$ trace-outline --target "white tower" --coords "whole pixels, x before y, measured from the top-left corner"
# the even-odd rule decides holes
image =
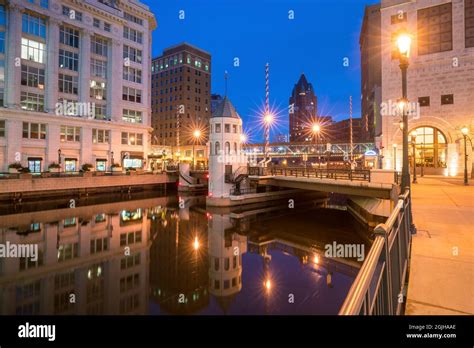
[[[207,205],[222,206],[230,205],[229,198],[232,190],[239,188],[241,191],[247,183],[245,179],[247,172],[247,157],[243,152],[241,148],[242,138],[242,120],[228,98],[224,97],[222,101],[218,106],[210,119],[209,154],[209,195],[207,199]]]
[[[232,223],[228,214],[221,215],[214,213],[209,221],[208,234],[209,270],[209,292],[214,296],[224,312],[227,312],[233,299],[242,290],[242,255],[247,252],[247,237],[234,233],[226,233],[226,230],[232,229]]]

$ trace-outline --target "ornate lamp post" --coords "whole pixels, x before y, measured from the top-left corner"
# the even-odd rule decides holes
[[[407,89],[407,72],[409,65],[409,59],[411,43],[412,39],[410,35],[406,33],[401,33],[397,39],[397,43],[399,54],[399,66],[401,70],[402,80],[402,106],[403,104],[402,115],[403,158],[402,171],[402,190],[406,189],[410,190],[410,202],[412,194],[410,181],[408,147],[408,117],[407,110],[408,106]],[[410,203],[410,208],[409,215],[411,223],[410,229],[413,234],[416,233],[416,228],[413,222],[412,208]]]
[[[469,131],[468,127],[463,127],[461,130],[464,140],[464,154],[465,152],[464,159],[464,185],[469,185],[468,178],[468,174],[467,165],[468,161],[467,146],[467,142]]]
[[[61,149],[58,149],[58,159],[59,171],[61,171]]]
[[[402,176],[402,189],[410,188],[409,158],[408,153],[408,121],[407,108],[408,104],[407,95],[407,72],[409,65],[409,60],[411,41],[411,36],[405,33],[399,35],[397,39],[397,47],[398,45],[400,67],[402,75],[402,95],[403,107],[402,111],[403,129],[403,153]]]

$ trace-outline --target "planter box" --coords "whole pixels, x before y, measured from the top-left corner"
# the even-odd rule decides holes
[[[112,167],[112,172],[122,172],[123,170],[123,168],[121,167]]]
[[[15,168],[9,168],[8,171],[10,174],[17,174],[18,172],[19,171]]]
[[[60,172],[60,168],[49,168],[49,172],[52,173],[58,173]]]

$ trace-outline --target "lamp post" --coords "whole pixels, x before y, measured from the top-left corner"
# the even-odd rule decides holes
[[[464,140],[464,185],[469,185],[468,178],[468,174],[467,165],[468,161],[467,146],[467,140],[469,131],[468,127],[463,127],[461,130]]]
[[[61,171],[61,149],[58,149],[58,159],[59,171]]]
[[[403,153],[402,176],[402,191],[408,189],[410,197],[410,202],[412,202],[411,198],[412,196],[410,180],[408,151],[408,120],[407,109],[408,105],[407,94],[407,72],[409,65],[410,48],[412,39],[410,35],[406,33],[401,33],[397,39],[397,43],[399,54],[399,66],[401,70],[402,80],[402,121]],[[408,214],[411,223],[410,228],[412,234],[416,233],[416,228],[413,222],[412,205],[410,204],[410,208]]]
[[[411,36],[405,33],[400,35],[397,39],[397,43],[399,54],[399,60],[402,77],[402,97],[403,107],[402,111],[403,129],[403,154],[402,177],[402,189],[410,188],[410,181],[408,147],[408,126],[407,103],[407,72],[409,65],[409,58],[411,42]]]
[[[414,131],[411,133],[411,137],[413,152],[413,183],[417,183],[416,163],[416,141],[417,133],[418,132]]]
[[[269,158],[270,144],[270,129],[272,122],[273,124],[274,117],[269,111],[267,107],[267,109],[263,119],[264,123],[264,143],[265,141],[264,148],[264,160],[265,166]]]
[[[111,167],[112,169],[112,165],[114,164],[114,153],[112,150],[110,154],[111,154]]]
[[[396,172],[397,168],[396,164],[397,160],[397,145],[395,142],[393,145],[393,159],[394,157],[393,162],[394,162],[393,167]]]
[[[197,130],[194,130],[193,135],[194,138],[192,150],[192,165],[193,171],[195,168],[195,143],[200,140],[201,135],[201,131],[199,129],[195,129]]]
[[[321,165],[320,160],[319,141],[319,135],[321,130],[321,126],[317,123],[314,123],[312,126],[313,139],[314,137],[316,144],[316,149],[318,156],[318,167],[320,170]]]

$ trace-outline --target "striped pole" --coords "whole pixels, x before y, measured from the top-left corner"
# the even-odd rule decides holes
[[[270,133],[270,122],[267,122],[266,118],[270,111],[269,110],[269,63],[267,63],[265,67],[266,85],[265,111],[264,120],[264,127],[265,147],[264,151],[265,157],[265,162],[268,160],[269,156]]]
[[[353,157],[353,117],[352,100],[352,96],[350,96],[350,118],[349,124],[350,138],[350,159],[352,165]]]

